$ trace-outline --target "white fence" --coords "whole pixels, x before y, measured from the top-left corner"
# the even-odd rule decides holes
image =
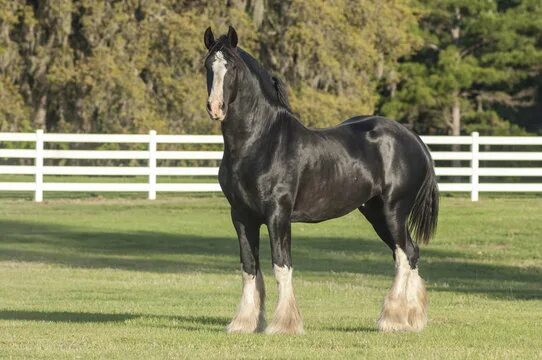
[[[219,183],[157,183],[157,176],[217,176],[219,167],[167,167],[157,166],[158,160],[221,160],[223,151],[179,151],[157,150],[158,144],[223,144],[222,136],[206,135],[157,135],[155,131],[150,131],[148,135],[72,134],[60,134],[46,133],[40,130],[34,133],[0,133],[0,142],[35,142],[35,149],[0,149],[0,161],[13,158],[21,158],[34,159],[34,165],[0,165],[0,175],[13,174],[34,175],[34,182],[0,182],[0,191],[31,191],[35,193],[35,201],[39,202],[43,201],[43,193],[51,191],[76,192],[147,192],[150,200],[156,199],[156,192],[205,192],[220,191]],[[429,145],[465,145],[469,147],[469,151],[432,151],[433,159],[437,162],[436,173],[440,176],[469,177],[471,181],[463,183],[439,183],[440,190],[446,192],[470,192],[472,201],[478,201],[479,192],[542,192],[542,183],[480,183],[480,177],[542,177],[542,167],[479,167],[480,161],[542,161],[542,152],[530,151],[480,151],[480,145],[542,145],[542,137],[509,137],[479,136],[476,132],[469,136],[423,136],[423,141]],[[83,175],[148,176],[147,183],[102,183],[44,182],[43,175]],[[46,150],[44,143],[144,143],[148,150]],[[146,160],[146,166],[44,166],[45,159]],[[469,161],[470,167],[439,167],[438,162],[445,161]]]

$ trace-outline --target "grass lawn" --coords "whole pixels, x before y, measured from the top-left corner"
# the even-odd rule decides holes
[[[295,224],[293,230],[294,285],[307,332],[304,336],[228,335],[223,331],[234,312],[240,295],[241,284],[237,241],[230,221],[228,204],[219,196],[162,196],[156,201],[120,198],[55,199],[39,204],[23,199],[0,199],[0,357],[29,358],[223,358],[376,358],[380,359],[425,358],[529,359],[542,357],[542,198],[485,198],[477,204],[463,198],[442,198],[439,232],[431,244],[422,248],[420,271],[427,282],[430,299],[429,326],[421,333],[386,334],[375,331],[375,323],[383,299],[392,282],[394,272],[391,253],[360,214],[353,213],[343,218],[319,224]],[[268,318],[272,315],[277,293],[272,275],[267,234],[262,231],[262,258],[268,294],[267,308]]]

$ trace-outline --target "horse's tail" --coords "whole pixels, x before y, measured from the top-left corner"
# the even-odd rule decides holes
[[[409,230],[417,241],[422,243],[427,244],[434,234],[436,230],[438,217],[439,205],[439,192],[432,158],[426,145],[418,138],[425,151],[427,162],[427,168],[425,177],[419,189],[409,216],[408,225]]]

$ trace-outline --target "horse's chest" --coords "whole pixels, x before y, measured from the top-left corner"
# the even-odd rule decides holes
[[[259,188],[258,176],[253,172],[248,169],[238,168],[233,168],[229,166],[221,167],[219,173],[219,182],[225,196],[233,207],[244,208],[256,213],[261,212],[262,206],[260,199],[263,198],[260,196],[263,190]]]

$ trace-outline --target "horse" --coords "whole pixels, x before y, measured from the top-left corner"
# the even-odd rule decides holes
[[[219,121],[224,140],[224,151],[218,174],[220,186],[231,207],[231,219],[239,240],[243,290],[237,312],[225,330],[230,333],[248,333],[265,331],[270,334],[303,334],[303,321],[294,295],[291,247],[291,222],[315,223],[343,216],[357,209],[366,217],[378,235],[391,250],[396,273],[392,287],[385,298],[377,325],[379,331],[421,331],[427,323],[427,295],[423,279],[418,275],[419,243],[427,243],[434,235],[437,226],[439,195],[432,158],[426,146],[418,136],[399,123],[379,116],[356,116],[330,128],[314,129],[305,127],[291,109],[284,83],[264,69],[258,61],[238,46],[238,33],[230,26],[227,34],[215,39],[210,27],[203,33],[207,54],[204,61],[208,91],[207,110],[211,119]],[[272,322],[266,327],[264,314],[265,288],[259,260],[260,227],[265,224],[268,229],[271,246],[273,272],[278,285],[278,300]]]

